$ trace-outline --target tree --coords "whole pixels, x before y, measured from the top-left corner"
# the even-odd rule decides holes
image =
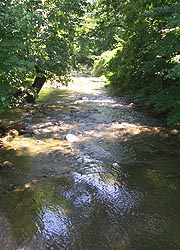
[[[73,48],[72,44],[74,40],[75,27],[79,22],[79,18],[83,13],[83,9],[86,3],[82,0],[64,0],[60,1],[52,0],[45,1],[35,0],[27,0],[17,1],[5,0],[0,3],[0,61],[1,65],[0,74],[1,79],[0,88],[0,106],[3,107],[15,105],[20,103],[25,99],[34,100],[35,97],[47,78],[51,78],[55,75],[62,79],[66,76],[70,62]]]
[[[179,22],[180,6],[177,1],[172,0],[170,1],[165,0],[155,1],[145,1],[138,0],[134,1],[124,1],[123,10],[124,26],[125,32],[123,37],[124,43],[122,52],[118,51],[115,57],[110,62],[107,71],[107,76],[112,84],[122,91],[124,91],[136,97],[140,101],[149,105],[158,112],[167,114],[169,123],[177,124],[180,120],[179,103],[180,98],[179,91],[180,76],[179,69],[180,33]]]
[[[123,5],[123,1],[113,0],[98,0],[94,2],[93,8],[94,12],[93,11],[95,23],[94,32],[92,30],[92,34],[94,37],[95,42],[96,46],[96,55],[99,55],[105,51],[109,50],[113,50],[117,45],[120,37],[121,38],[122,38],[124,31],[123,14],[122,9]]]

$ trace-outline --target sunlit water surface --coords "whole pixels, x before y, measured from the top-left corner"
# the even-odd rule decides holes
[[[23,119],[27,127],[34,134],[20,136],[10,142],[6,141],[6,148],[1,151],[1,155],[14,164],[10,167],[1,169],[0,191],[0,250],[64,250],[168,250],[175,250],[180,249],[180,176],[179,172],[180,162],[180,140],[176,131],[169,131],[161,126],[159,122],[145,114],[134,109],[126,100],[108,95],[103,87],[103,83],[94,78],[78,78],[67,88],[42,91],[38,104],[19,111],[13,119]],[[4,119],[11,120],[12,114],[4,114]]]

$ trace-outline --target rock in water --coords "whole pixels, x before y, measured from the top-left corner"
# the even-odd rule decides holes
[[[66,136],[66,140],[69,142],[77,142],[79,140],[75,135],[71,134],[67,134]]]

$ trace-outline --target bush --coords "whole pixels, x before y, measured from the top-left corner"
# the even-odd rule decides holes
[[[160,114],[165,113],[167,116],[167,121],[168,125],[175,125],[180,124],[180,111],[179,113],[180,107],[180,86],[172,86],[170,87],[162,90],[158,93],[152,96],[149,96],[149,100],[147,103],[148,105],[152,105],[155,111],[155,112]]]
[[[114,56],[117,50],[118,49],[115,49],[110,51],[110,50],[103,52],[100,56],[96,57],[96,60],[94,62],[94,66],[92,71],[92,75],[98,77],[104,75],[108,64],[109,62]]]

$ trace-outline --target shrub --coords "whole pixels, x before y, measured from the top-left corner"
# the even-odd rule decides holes
[[[152,105],[156,113],[160,113],[158,114],[165,113],[167,116],[167,121],[168,125],[175,125],[180,124],[180,111],[179,113],[180,107],[180,86],[172,86],[170,87],[162,90],[158,93],[154,95],[149,97],[149,102],[148,100],[147,104]]]
[[[95,76],[99,77],[100,76],[105,74],[106,69],[109,62],[114,56],[117,50],[118,49],[113,49],[115,50],[110,50],[103,52],[100,56],[96,57],[95,61],[94,62],[94,66],[92,71],[92,75]]]

